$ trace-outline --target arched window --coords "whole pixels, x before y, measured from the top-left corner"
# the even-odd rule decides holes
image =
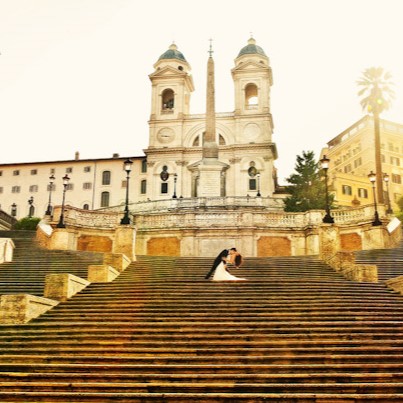
[[[141,194],[146,194],[147,190],[147,182],[146,180],[142,180],[141,183]]]
[[[109,207],[110,192],[102,192],[101,195],[101,207]]]
[[[218,139],[219,145],[225,145],[226,143],[224,137],[220,134],[219,133]]]
[[[87,203],[83,205],[83,209],[85,210],[89,210],[89,203],[88,205]]]
[[[245,105],[247,109],[254,109],[257,107],[258,103],[258,89],[256,85],[254,84],[248,84],[245,88]]]
[[[103,171],[102,176],[102,185],[110,185],[111,181],[111,172],[109,171]]]
[[[172,89],[167,89],[163,91],[162,96],[162,110],[166,110],[168,111],[173,109],[174,107],[174,93]]]

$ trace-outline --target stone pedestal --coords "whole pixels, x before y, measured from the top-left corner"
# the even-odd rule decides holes
[[[135,253],[136,229],[131,225],[121,225],[116,228],[115,233],[115,238],[113,246],[113,253],[126,255],[131,261],[136,261]]]
[[[65,301],[88,286],[90,282],[86,280],[71,274],[67,273],[62,273],[60,274],[50,274],[46,276],[45,281],[45,285],[44,296],[48,298],[57,299],[55,300]]]
[[[119,272],[123,272],[128,266],[131,262],[131,260],[125,255],[121,253],[105,253],[104,256],[103,261],[104,265],[107,265],[112,267]]]
[[[11,238],[0,238],[0,263],[9,262],[13,261],[13,253],[15,246]]]
[[[111,282],[119,275],[119,271],[108,265],[89,265],[88,268],[88,280],[92,283],[100,283]]]
[[[0,324],[21,324],[26,323],[48,311],[59,303],[59,301],[52,300],[47,298],[39,297],[28,294],[17,294],[15,295],[2,295],[0,302]]]

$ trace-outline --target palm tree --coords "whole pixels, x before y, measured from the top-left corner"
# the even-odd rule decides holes
[[[376,177],[377,197],[379,203],[384,203],[382,166],[380,136],[380,114],[384,111],[389,109],[391,105],[391,101],[394,97],[394,92],[390,87],[394,84],[390,81],[392,76],[389,72],[384,72],[383,68],[379,67],[372,67],[363,71],[363,76],[356,82],[361,88],[358,93],[358,96],[365,96],[361,99],[360,103],[363,109],[373,114],[375,145],[375,165]]]

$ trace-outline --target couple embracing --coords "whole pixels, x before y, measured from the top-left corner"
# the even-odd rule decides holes
[[[237,248],[231,248],[229,249],[224,249],[215,259],[212,267],[205,277],[205,279],[209,279],[213,275],[212,281],[238,281],[247,280],[244,278],[240,278],[233,275],[229,272],[227,267],[228,263],[233,264],[237,269],[242,263],[242,257],[236,249]]]

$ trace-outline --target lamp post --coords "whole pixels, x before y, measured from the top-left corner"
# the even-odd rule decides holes
[[[334,223],[334,219],[331,215],[330,210],[329,198],[328,187],[328,177],[327,173],[329,166],[330,159],[328,159],[325,154],[322,159],[320,161],[321,167],[323,170],[325,174],[325,193],[326,209],[326,213],[324,217],[323,218],[323,223]]]
[[[176,173],[172,176],[174,176],[174,190],[172,198],[175,198],[173,199],[177,198],[176,192],[177,178],[178,175]]]
[[[393,212],[392,208],[391,207],[390,197],[389,192],[389,176],[386,172],[385,174],[384,172],[383,179],[386,184],[386,192],[387,204],[387,208],[386,213],[388,214],[392,214]]]
[[[58,228],[65,228],[64,219],[64,210],[65,198],[65,194],[67,189],[67,185],[68,185],[70,179],[67,174],[62,178],[63,180],[63,192],[62,207],[60,216],[58,224],[55,226]]]
[[[33,203],[34,199],[32,195],[28,200],[29,207],[28,216],[30,219],[33,215]]]
[[[132,167],[133,162],[129,159],[128,159],[124,161],[124,169],[126,172],[126,192],[125,211],[124,216],[121,220],[120,224],[125,225],[130,224],[129,209],[128,205],[129,203],[129,178]]]
[[[49,197],[47,209],[45,213],[45,215],[46,215],[50,216],[52,212],[51,201],[51,195],[53,188],[53,183],[55,179],[54,175],[52,174],[49,178],[50,182],[49,183]]]
[[[374,211],[375,209],[374,216],[374,220],[372,223],[373,226],[377,226],[382,225],[382,222],[380,221],[377,209],[376,194],[375,189],[376,175],[372,170],[369,175],[368,173],[368,177],[372,185],[373,192],[374,206]]]
[[[17,213],[17,206],[15,202],[11,205],[11,215],[12,217],[16,217]]]
[[[261,196],[260,189],[260,173],[257,173],[256,178],[257,176],[257,192],[256,196],[259,197]]]

